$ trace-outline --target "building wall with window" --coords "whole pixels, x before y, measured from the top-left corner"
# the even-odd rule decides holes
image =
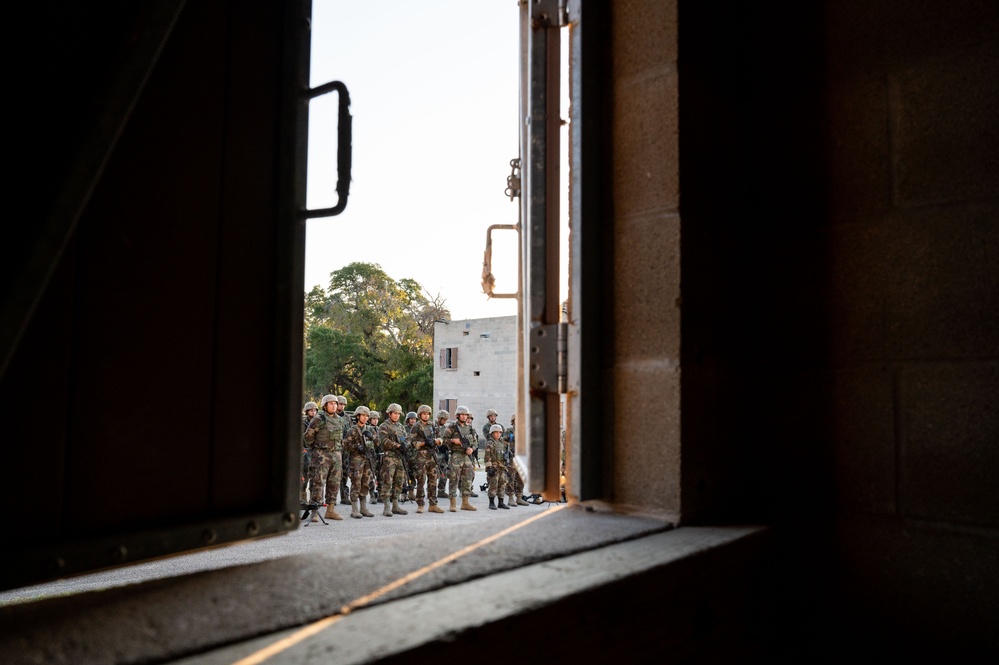
[[[482,425],[486,422],[486,409],[493,408],[500,414],[497,422],[507,426],[516,407],[517,316],[487,318],[459,320],[435,324],[434,337],[434,355],[435,359],[433,405],[435,412],[443,407],[453,416],[458,405],[467,406],[475,417],[476,432],[481,432]]]

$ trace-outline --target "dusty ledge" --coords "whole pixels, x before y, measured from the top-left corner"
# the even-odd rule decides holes
[[[259,563],[153,581],[132,586],[1,607],[0,622],[5,627],[0,645],[6,663],[120,663],[163,662],[298,626],[338,613],[345,604],[429,563],[475,543],[519,521],[513,516],[460,528],[412,534],[366,543],[350,544],[321,555],[298,555]],[[419,578],[374,601],[380,604],[671,529],[670,522],[641,515],[619,514],[601,506],[594,507],[572,506],[555,512]]]

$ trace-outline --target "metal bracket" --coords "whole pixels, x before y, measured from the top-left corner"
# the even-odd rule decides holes
[[[507,178],[507,186],[504,192],[512,202],[515,197],[521,197],[520,157],[510,160],[511,173]]]
[[[550,27],[565,27],[569,25],[568,14],[568,0],[534,0],[531,10],[531,23],[533,28]]]

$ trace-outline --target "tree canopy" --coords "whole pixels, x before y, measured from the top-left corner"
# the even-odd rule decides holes
[[[354,262],[331,274],[329,287],[325,290],[317,286],[306,294],[305,323],[305,399],[316,399],[325,394],[349,394],[348,402],[382,409],[393,401],[401,404],[405,410],[414,410],[418,404],[431,404],[433,388],[433,329],[435,320],[450,320],[450,313],[439,296],[431,298],[419,283],[411,279],[393,280],[377,264]]]

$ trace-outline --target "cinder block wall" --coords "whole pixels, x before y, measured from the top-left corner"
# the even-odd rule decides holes
[[[612,187],[614,203],[613,300],[614,342],[611,374],[613,378],[614,499],[620,503],[659,509],[679,517],[680,509],[680,251],[678,143],[676,2],[648,1],[612,4],[611,13],[613,61]]]
[[[434,355],[434,394],[432,406],[436,414],[442,399],[457,399],[457,404],[467,406],[475,418],[476,431],[480,433],[483,425],[487,423],[486,410],[493,407],[499,414],[498,423],[508,426],[516,408],[516,374],[517,316],[505,316],[451,321],[447,324],[435,324]],[[458,348],[457,368],[451,369],[440,368],[440,351],[448,347]]]
[[[679,7],[679,127],[682,282],[681,505],[686,523],[758,519],[776,525],[786,558],[782,608],[802,639],[855,647],[864,636],[876,636],[887,651],[938,647],[960,651],[993,650],[999,592],[999,257],[999,9],[996,3],[965,1],[909,3],[681,3]],[[643,117],[637,131],[654,132],[674,121],[665,111],[657,118]]]
[[[965,637],[992,635],[993,650],[999,606],[999,249],[999,12],[994,2],[942,2],[833,5],[824,28],[826,46],[825,135],[827,150],[826,206],[821,237],[826,266],[824,319],[831,330],[827,352],[828,425],[818,439],[827,452],[835,492],[836,536],[845,597],[863,624],[916,633],[930,631],[940,644],[962,644]]]

